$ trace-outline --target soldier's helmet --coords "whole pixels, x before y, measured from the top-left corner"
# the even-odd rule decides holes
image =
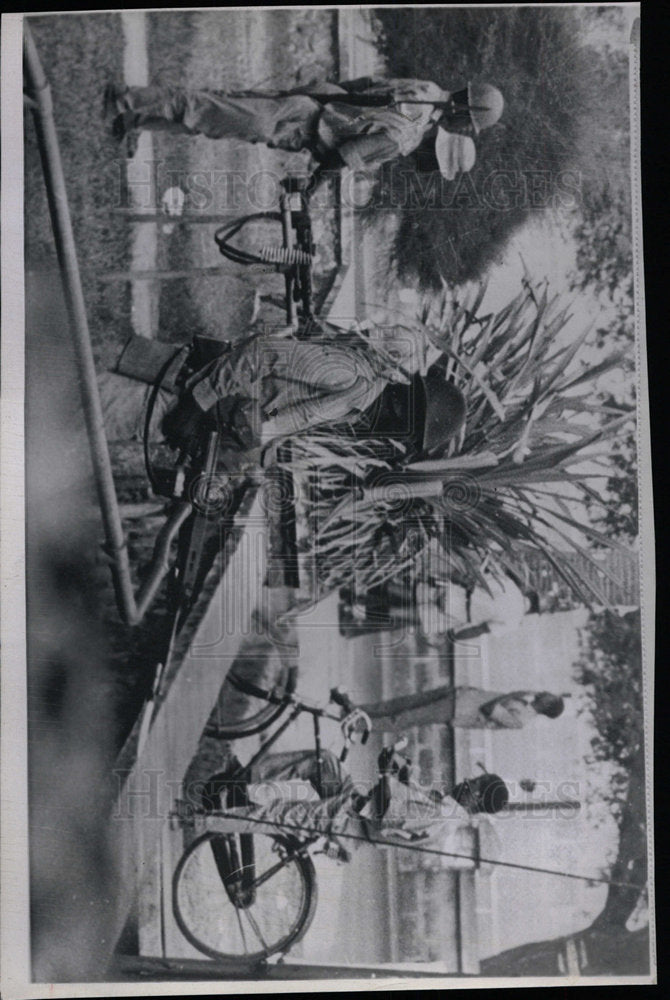
[[[455,786],[451,793],[451,797],[461,804],[472,813],[481,813],[494,814],[504,809],[509,801],[509,790],[501,777],[487,772],[475,778],[467,779]]]
[[[501,116],[504,108],[504,100],[500,91],[494,86],[484,83],[469,83],[467,88],[468,96],[468,107],[475,134],[497,123]]]
[[[439,457],[446,449],[449,443],[462,430],[466,415],[466,404],[461,390],[445,377],[445,371],[435,364],[424,377],[416,373],[409,384],[396,383],[388,385],[368,414],[366,424],[367,433],[404,442],[411,452]]]

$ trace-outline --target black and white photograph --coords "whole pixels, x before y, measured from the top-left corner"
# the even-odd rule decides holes
[[[639,3],[137,9],[3,16],[3,994],[9,999],[87,996],[655,983],[652,780],[655,576],[640,206]]]

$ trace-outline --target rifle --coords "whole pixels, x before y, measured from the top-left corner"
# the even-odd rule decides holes
[[[229,95],[235,97],[254,97],[272,99],[293,96],[306,96],[322,104],[334,103],[351,105],[358,107],[383,108],[388,107],[392,108],[400,104],[413,105],[424,105],[429,104],[436,108],[444,110],[454,108],[454,103],[451,97],[441,101],[427,99],[397,98],[391,91],[379,93],[345,91],[326,93],[313,92],[301,89],[289,91],[239,91]]]

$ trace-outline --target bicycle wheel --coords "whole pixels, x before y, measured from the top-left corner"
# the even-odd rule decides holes
[[[263,657],[242,660],[232,665],[224,682],[216,705],[205,730],[205,735],[229,740],[257,734],[272,724],[288,707],[280,700],[295,690],[297,678],[297,667],[285,666],[275,651]],[[267,699],[271,692],[272,700]]]
[[[212,958],[255,962],[286,951],[305,934],[313,918],[317,900],[316,876],[312,862],[293,839],[260,835],[253,835],[254,870],[251,877],[245,872],[238,881],[239,891],[224,884],[221,872],[220,853],[225,853],[228,836],[206,832],[196,839],[182,856],[174,874],[172,896],[174,916],[181,932],[193,947]]]

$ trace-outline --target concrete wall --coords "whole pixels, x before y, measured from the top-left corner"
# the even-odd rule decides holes
[[[590,804],[594,781],[603,780],[602,770],[592,775],[583,762],[593,733],[587,716],[579,714],[580,689],[571,678],[572,664],[578,655],[578,629],[586,619],[585,610],[527,617],[518,632],[469,642],[469,654],[457,660],[457,682],[473,684],[495,692],[527,688],[571,694],[563,715],[556,720],[541,718],[519,731],[457,730],[456,735],[456,758],[458,775],[475,774],[477,760],[509,782],[514,800],[567,798],[582,800],[581,811],[547,815],[543,813],[507,813],[491,820],[498,842],[494,849],[505,860],[577,872],[596,873],[616,845],[616,827],[604,808]],[[589,888],[586,883],[532,873],[502,869],[490,870],[477,879],[477,898],[480,958],[525,942],[568,933],[588,924],[603,905],[605,887]],[[525,777],[537,780],[538,788],[531,797],[518,788],[518,781]]]

